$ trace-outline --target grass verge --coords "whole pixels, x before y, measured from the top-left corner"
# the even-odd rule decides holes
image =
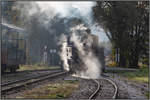
[[[148,99],[149,99],[149,92],[148,92],[145,94]]]
[[[49,83],[48,85],[40,87],[41,88],[32,89],[34,90],[27,91],[20,96],[16,97],[17,98],[25,98],[32,99],[30,98],[35,99],[61,99],[66,98],[77,88],[79,84],[78,81],[61,81],[63,82],[55,83]]]
[[[60,67],[58,66],[51,66],[37,65],[20,65],[18,70],[16,71],[20,71],[31,70],[36,70],[49,69],[60,69]]]
[[[149,71],[148,67],[143,67],[145,68],[140,68],[139,70],[132,72],[123,72],[118,74],[120,75],[127,78],[127,79],[139,82],[148,83],[149,79]]]

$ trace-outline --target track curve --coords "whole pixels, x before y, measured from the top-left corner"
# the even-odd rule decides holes
[[[101,90],[102,84],[100,84],[100,79],[98,82],[98,79],[93,79],[93,80],[97,85],[97,87],[95,91],[93,91],[95,92],[91,94],[89,98],[90,99],[96,99],[98,95],[99,91],[103,91]],[[114,88],[114,92],[112,97],[110,98],[115,99],[117,96],[118,88],[116,84],[111,80],[106,78],[101,78],[101,80],[105,80],[106,81],[110,83],[108,84],[111,84]],[[104,84],[103,83],[103,85],[104,85]]]

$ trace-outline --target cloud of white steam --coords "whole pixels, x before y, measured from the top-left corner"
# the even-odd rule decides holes
[[[67,39],[65,35],[63,33],[60,38],[59,45],[60,43],[62,47],[61,48],[60,56],[62,61],[63,61],[63,66],[64,70],[69,71],[69,65],[67,59],[68,61],[67,54]]]
[[[98,26],[96,26],[93,20],[93,14],[92,7],[96,5],[96,2],[94,1],[34,1],[32,2],[17,2],[16,4],[21,12],[22,12],[22,16],[25,16],[30,19],[30,17],[35,16],[33,15],[38,16],[36,15],[41,14],[39,19],[41,23],[45,24],[46,27],[48,23],[49,25],[49,21],[53,19],[56,15],[62,18],[67,17],[65,18],[70,18],[74,17],[79,18],[85,21],[86,24],[90,27],[92,35],[93,34],[98,35],[101,42],[103,39],[108,40],[107,36],[105,35],[103,31],[99,31],[102,30],[104,30]]]
[[[28,20],[29,19],[33,16],[39,16],[39,18],[38,20],[46,27],[47,27],[50,21],[56,16],[60,17],[61,18],[72,18],[74,17],[82,19],[89,27],[92,31],[93,32],[97,33],[99,31],[96,31],[95,27],[96,27],[93,21],[93,17],[92,7],[95,6],[96,2],[88,1],[79,1],[81,2],[73,1],[62,1],[64,2],[58,1],[45,1],[39,2],[19,2],[17,3],[18,7],[21,11],[23,16],[27,16]],[[84,72],[79,72],[81,76],[83,76],[91,78],[98,78],[100,74],[100,68],[101,66],[98,60],[90,49],[89,52],[85,52],[83,45],[83,42],[82,42],[80,37],[76,31],[76,30],[80,30],[84,31],[81,33],[86,34],[85,29],[86,31],[86,27],[82,26],[84,25],[80,25],[73,28],[71,29],[72,33],[73,33],[71,38],[74,43],[76,47],[80,52],[80,56],[84,63],[87,70],[83,71]],[[61,38],[61,40],[65,40],[62,43],[62,51],[60,54],[61,58],[64,62],[64,68],[65,70],[69,70],[69,67],[67,62],[66,49],[67,45],[66,40],[66,38],[63,34]],[[53,29],[49,29],[50,31]],[[23,6],[21,5],[22,3],[23,5]]]
[[[91,29],[91,33],[99,36],[99,38],[102,38],[98,35],[100,34],[101,36],[103,35],[107,41],[106,35],[104,33],[103,29],[96,25],[98,24],[94,23],[93,18],[93,14],[92,7],[96,5],[96,2],[88,1],[71,1],[73,2],[69,1],[58,1],[44,2],[39,1],[41,2],[39,2],[34,3],[40,8],[41,13],[46,12],[47,17],[50,19],[51,19],[55,16],[53,15],[59,14],[59,18],[60,17],[64,18],[62,17],[70,18],[74,17],[79,18],[85,21],[85,22],[89,27]],[[36,13],[36,10],[34,9],[29,11],[32,13],[30,14]],[[39,10],[38,11],[39,13]],[[102,42],[102,39],[101,40]]]
[[[95,2],[83,1],[79,2],[75,1],[77,2],[71,1],[73,2],[65,1],[66,2],[62,1],[64,2],[58,1],[53,1],[49,2],[36,2],[37,5],[41,8],[41,12],[50,11],[52,8],[55,12],[55,14],[60,14],[60,17],[76,17],[86,19],[90,21],[92,18],[91,19],[92,8],[95,4]]]
[[[59,15],[59,17],[64,18],[64,17],[69,18],[75,17],[84,20],[87,25],[92,26],[93,22],[93,18],[92,15],[93,17],[92,7],[96,5],[96,2],[88,1],[79,1],[81,2],[77,1],[37,1],[33,2],[17,2],[16,4],[23,14],[23,17],[25,14],[28,18],[34,15],[35,14],[40,14],[40,13],[44,15],[45,16],[47,17],[40,16],[41,18],[40,17],[41,22],[46,23],[46,25],[48,21],[54,18],[54,16]]]
[[[79,56],[83,62],[85,64],[82,66],[86,67],[86,70],[77,72],[77,76],[89,78],[95,78],[95,79],[100,77],[100,72],[101,74],[100,68],[101,70],[101,65],[98,60],[96,56],[95,56],[90,48],[91,45],[90,44],[88,49],[89,49],[89,50],[85,49],[84,49],[85,47],[83,46],[83,42],[81,42],[81,40],[80,36],[78,36],[76,32],[78,32],[75,30],[80,30],[81,29],[82,31],[86,31],[83,29],[87,29],[83,26],[81,25],[74,27],[72,29],[73,34],[72,32],[71,40],[75,45],[75,46],[79,51]],[[87,42],[91,43],[91,41],[87,41],[86,43],[89,43]],[[80,26],[80,29],[79,28]]]

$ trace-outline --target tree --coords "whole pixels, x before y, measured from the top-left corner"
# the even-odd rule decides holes
[[[148,25],[149,19],[148,3],[149,2],[138,2],[138,4],[136,6],[135,12],[135,16],[133,20],[132,18],[132,23],[134,23],[130,25],[133,25],[129,28],[131,28],[131,35],[132,39],[129,40],[132,40],[132,47],[130,52],[131,52],[129,63],[130,63],[130,66],[135,68],[138,64],[138,62],[141,56],[143,56],[146,52],[147,54],[147,58],[148,56],[148,45],[149,41],[148,37],[149,33],[149,23]]]
[[[145,37],[148,32],[148,25],[146,22],[149,13],[147,7],[148,7],[148,3],[146,2],[132,2],[110,1],[105,1],[103,2],[97,2],[97,5],[93,8],[95,21],[99,23],[104,29],[106,33],[106,34],[112,43],[114,49],[115,48],[119,48],[120,50],[120,59],[119,66],[127,66],[137,68],[140,55],[144,48],[143,49],[143,44],[145,44],[147,40]]]

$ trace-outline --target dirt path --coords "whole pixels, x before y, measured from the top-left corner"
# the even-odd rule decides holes
[[[117,84],[119,89],[118,94],[118,99],[126,99],[124,98],[131,99],[136,99],[134,98],[139,99],[147,99],[146,95],[144,94],[148,92],[148,84],[143,83],[139,83],[128,80],[126,78],[122,77],[118,76],[120,75],[109,73],[105,73],[105,75],[109,76],[109,78],[113,80]]]

